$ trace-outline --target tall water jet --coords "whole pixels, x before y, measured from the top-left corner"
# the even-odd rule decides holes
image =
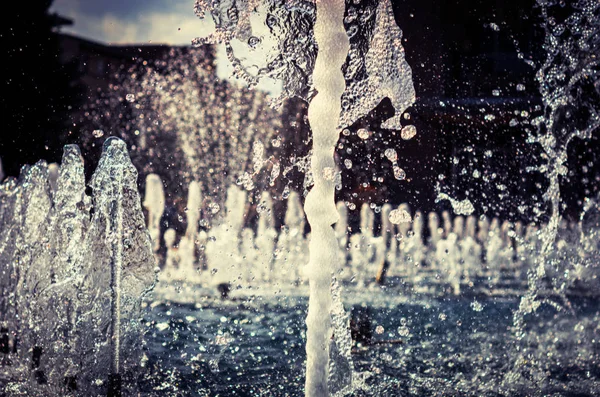
[[[196,181],[192,181],[189,186],[186,213],[187,224],[185,234],[179,245],[180,267],[188,271],[195,271],[196,255],[196,249],[199,242],[199,230],[198,225],[201,214],[202,202],[201,185]]]
[[[90,184],[94,193],[94,215],[90,232],[87,238],[95,238],[100,246],[93,247],[92,252],[102,249],[105,253],[99,263],[110,268],[110,277],[108,281],[110,295],[103,299],[109,300],[110,318],[108,340],[111,372],[107,387],[109,395],[117,396],[121,394],[122,370],[123,366],[139,365],[139,353],[132,355],[133,352],[122,352],[124,343],[130,350],[133,345],[139,349],[139,343],[131,333],[140,330],[138,314],[141,306],[140,298],[146,295],[152,287],[155,280],[154,263],[149,235],[145,228],[137,186],[137,172],[131,163],[124,142],[116,138],[108,138],[104,144],[102,157]],[[104,270],[94,266],[88,270],[88,277]]]
[[[273,202],[268,192],[262,192],[260,200],[257,209],[259,213],[256,241],[255,241],[258,252],[259,267],[258,274],[254,275],[260,280],[266,281],[270,279],[273,271],[273,265],[275,246],[275,240],[277,237],[277,233],[275,230],[275,218],[273,212]]]
[[[143,206],[148,212],[148,228],[152,239],[154,253],[158,252],[160,245],[160,223],[165,207],[165,198],[162,180],[159,175],[153,174],[147,174]]]
[[[229,289],[232,284],[240,280],[242,272],[240,267],[242,259],[240,252],[240,241],[244,220],[244,216],[246,201],[246,192],[234,185],[227,189],[227,198],[224,211],[221,211],[219,223],[217,226],[212,228],[206,247],[206,256],[209,268],[213,275],[212,281],[217,287]]]
[[[307,335],[306,348],[307,356],[305,390],[307,396],[315,397],[328,396],[328,377],[329,341],[331,333],[331,289],[332,275],[338,266],[337,241],[332,225],[337,222],[338,216],[335,204],[335,185],[333,179],[335,171],[334,151],[339,135],[338,116],[341,112],[341,97],[345,90],[345,81],[341,68],[346,58],[350,44],[343,24],[345,0],[317,1],[317,13],[314,31],[317,44],[319,49],[313,72],[313,81],[317,94],[311,101],[308,111],[308,118],[313,134],[313,152],[311,164],[315,184],[306,198],[305,211],[311,227],[310,252],[310,260],[308,266],[308,276],[310,284],[309,306],[307,318]]]
[[[410,68],[405,60],[401,41],[402,33],[395,24],[390,0],[380,0],[375,9],[372,3],[360,11],[364,15],[360,20],[364,22],[376,14],[375,23],[363,29],[357,18],[348,21],[348,32],[344,26],[345,0],[306,2],[277,2],[243,1],[232,4],[228,2],[196,0],[196,12],[202,18],[207,10],[212,14],[216,27],[215,32],[207,37],[197,39],[196,43],[224,43],[228,59],[233,63],[235,75],[254,85],[265,76],[280,78],[283,82],[285,96],[301,96],[307,98],[316,93],[309,106],[308,119],[313,133],[312,142],[311,171],[314,185],[308,195],[304,206],[311,226],[310,259],[307,269],[310,286],[310,301],[307,319],[307,367],[305,389],[308,396],[327,395],[328,341],[330,337],[331,277],[339,262],[337,238],[332,227],[338,219],[334,197],[337,172],[333,155],[341,128],[350,126],[371,111],[386,97],[390,99],[396,111],[395,115],[381,124],[385,128],[401,129],[401,114],[415,99]],[[233,44],[237,39],[254,51],[266,49],[265,58],[257,62],[236,54]],[[266,26],[255,26],[254,13],[265,14]],[[358,11],[350,5],[355,15]]]

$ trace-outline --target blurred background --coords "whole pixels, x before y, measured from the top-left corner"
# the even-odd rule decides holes
[[[4,175],[17,177],[22,166],[40,160],[59,163],[63,145],[75,142],[82,147],[88,174],[95,168],[104,138],[115,134],[127,140],[142,189],[145,175],[152,172],[160,175],[167,193],[167,206],[183,207],[190,180],[204,180],[203,193],[224,199],[225,188],[251,170],[255,141],[261,141],[269,161],[265,175],[256,177],[250,199],[269,189],[277,199],[290,189],[305,193],[308,186],[303,161],[311,146],[305,101],[291,98],[278,108],[268,107],[269,95],[279,91],[276,83],[263,84],[251,92],[233,78],[220,48],[190,46],[192,39],[208,32],[212,26],[193,15],[194,0],[132,0],[126,1],[40,0],[33,2],[18,2],[4,14],[0,37],[6,55],[1,65],[3,78],[0,153]],[[537,173],[525,171],[534,164],[541,150],[526,142],[527,132],[535,129],[532,122],[542,111],[535,73],[546,52],[542,48],[544,35],[533,0],[514,2],[481,0],[427,1],[392,1],[397,22],[404,34],[403,42],[417,93],[417,101],[403,119],[418,130],[415,139],[402,140],[399,132],[380,129],[380,122],[394,113],[386,99],[374,111],[342,135],[337,154],[343,184],[337,195],[357,214],[361,203],[406,203],[423,211],[449,209],[448,201],[435,202],[439,190],[461,200],[468,197],[479,213],[511,220],[530,220],[533,203],[541,203],[547,181]],[[567,218],[577,217],[584,198],[598,194],[598,132],[589,140],[572,142],[569,152],[569,174],[562,178],[563,212]],[[393,179],[392,165],[383,154],[386,147],[395,147],[407,179]],[[358,137],[357,130],[369,128],[369,140]]]

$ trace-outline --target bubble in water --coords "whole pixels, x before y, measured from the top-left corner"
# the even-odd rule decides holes
[[[416,127],[413,125],[408,125],[404,127],[403,127],[401,131],[401,138],[405,140],[409,140],[414,137],[417,133]]]
[[[349,159],[345,159],[344,162],[344,164],[347,169],[351,169],[353,164],[351,160]]]
[[[378,325],[375,330],[377,334],[383,334],[384,332],[385,331],[383,326],[379,325]]]
[[[260,40],[259,38],[255,36],[251,36],[248,40],[248,46],[251,48],[256,48],[260,42]]]
[[[100,138],[104,136],[104,131],[99,129],[92,131],[92,135],[96,138]]]
[[[369,131],[367,130],[368,129],[362,128],[357,131],[357,133],[358,137],[364,140],[368,139],[370,135]]]
[[[526,88],[525,85],[521,84],[517,84],[516,86],[516,90],[520,92],[525,91]]]
[[[213,203],[209,204],[209,209],[211,213],[211,214],[215,214],[219,212],[220,211],[220,207],[218,203]]]
[[[130,93],[126,95],[126,100],[129,102],[134,102],[135,100],[135,95]]]

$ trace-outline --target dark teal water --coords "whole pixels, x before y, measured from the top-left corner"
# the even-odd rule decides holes
[[[355,375],[363,379],[363,386],[349,395],[364,396],[505,396],[534,395],[561,396],[600,396],[600,322],[599,305],[592,300],[572,300],[573,311],[559,312],[547,305],[528,318],[526,339],[516,341],[512,330],[513,312],[518,306],[518,298],[434,297],[408,298],[391,291],[373,291],[359,293],[346,292],[345,308],[368,307],[371,314],[374,345],[356,350],[353,355]],[[304,381],[306,297],[272,295],[224,302],[204,295],[197,304],[180,304],[169,301],[156,302],[148,308],[147,370],[141,382],[143,394],[181,396],[302,396]],[[518,364],[514,364],[519,357],[526,358]],[[198,290],[199,296],[207,292]]]

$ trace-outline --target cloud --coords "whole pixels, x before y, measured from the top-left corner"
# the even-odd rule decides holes
[[[115,6],[106,8],[101,12],[92,12],[84,5],[90,3],[77,0],[58,0],[54,5],[53,10],[74,20],[74,25],[62,30],[97,41],[116,44],[147,43],[162,43],[175,45],[188,44],[196,37],[207,34],[214,26],[211,21],[203,21],[197,18],[193,11],[193,0],[178,3],[162,11],[152,10],[141,8],[134,13]],[[152,8],[156,9],[156,1],[154,4]]]

